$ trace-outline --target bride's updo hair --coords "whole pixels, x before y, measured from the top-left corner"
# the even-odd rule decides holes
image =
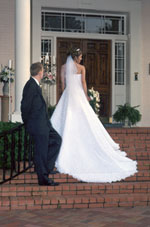
[[[71,56],[74,60],[75,57],[79,57],[82,53],[82,51],[78,48],[73,48],[69,51],[68,55],[72,55]]]

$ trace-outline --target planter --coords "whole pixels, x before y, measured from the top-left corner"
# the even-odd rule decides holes
[[[9,96],[9,83],[7,82],[5,82],[2,90],[3,92],[4,97],[5,96]]]
[[[125,119],[124,124],[124,126],[122,127],[126,128],[130,127],[129,124],[129,120],[127,119]]]

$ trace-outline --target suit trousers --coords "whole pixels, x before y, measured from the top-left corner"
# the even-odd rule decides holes
[[[48,179],[48,176],[51,170],[53,170],[54,166],[55,166],[55,162],[57,158],[61,144],[61,138],[59,134],[51,127],[48,135],[39,134],[33,135],[34,143],[35,143],[34,156],[34,160],[35,168],[38,178],[39,185],[40,184],[42,184],[47,183]]]

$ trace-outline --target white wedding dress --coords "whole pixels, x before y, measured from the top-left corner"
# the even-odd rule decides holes
[[[137,162],[130,159],[126,157],[126,153],[119,150],[119,145],[114,142],[107,132],[103,126],[95,113],[88,102],[83,89],[81,81],[81,74],[76,74],[77,70],[73,61],[71,57],[68,57],[66,64],[66,87],[61,97],[51,118],[51,122],[56,131],[61,135],[62,139],[62,143],[58,157],[56,161],[55,165],[59,172],[71,175],[79,180],[86,182],[111,182],[118,181],[132,175],[137,172]]]

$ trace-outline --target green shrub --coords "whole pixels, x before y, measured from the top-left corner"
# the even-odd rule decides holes
[[[2,136],[0,136],[0,167],[1,169],[4,163],[3,162],[5,161],[5,166],[8,170],[10,168],[11,164],[11,160],[12,150],[11,148],[12,138],[11,134],[8,133],[6,137],[7,139],[7,146],[6,157],[4,161],[4,152],[3,154],[4,146],[4,137]],[[0,122],[0,133],[2,133],[11,129],[15,128],[21,124],[22,123],[16,122],[18,123],[6,122]],[[19,151],[20,153],[20,157],[22,161],[23,159],[24,152],[23,149],[21,151],[17,150],[20,149],[16,145],[14,150],[15,160],[17,161]],[[15,145],[17,144],[19,140],[19,136],[17,132],[15,132],[14,135]],[[21,143],[24,144],[24,129],[23,127],[22,134]]]
[[[16,127],[22,123],[16,122],[17,123],[9,122],[0,122],[0,133],[4,132],[5,131],[9,130],[15,127]]]

